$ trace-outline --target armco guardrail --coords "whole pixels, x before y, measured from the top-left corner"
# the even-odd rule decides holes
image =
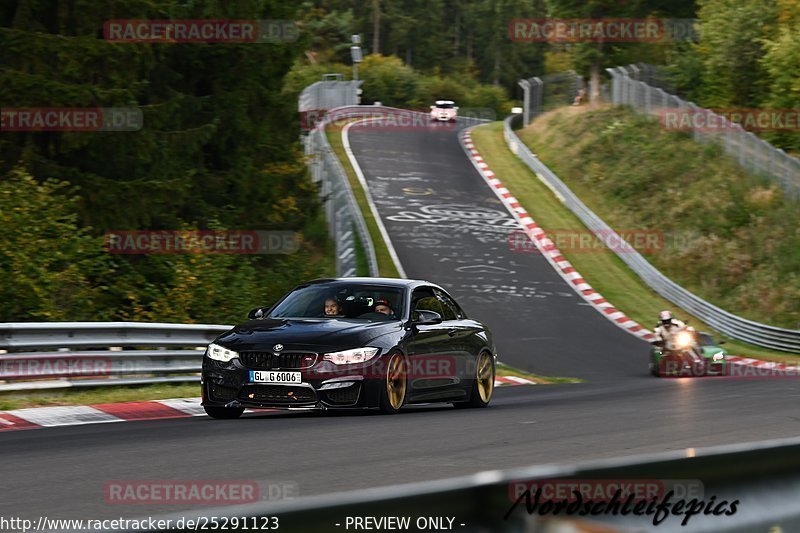
[[[198,381],[204,347],[218,335],[232,327],[224,325],[207,325],[119,322],[99,322],[49,323],[0,323],[0,350],[4,350],[0,358],[0,391],[119,385],[189,381]]]
[[[425,127],[428,122],[429,113],[382,106],[351,105],[334,108],[314,116],[318,121],[305,139],[305,153],[310,156],[309,161],[313,181],[320,186],[320,196],[324,198],[329,231],[334,240],[337,257],[337,274],[343,277],[356,276],[356,235],[366,257],[367,267],[370,276],[378,276],[378,269],[374,246],[344,169],[329,144],[324,129],[328,125],[337,121],[341,124],[352,118],[387,118],[386,127]],[[466,118],[461,121],[459,128],[486,121],[480,118]]]
[[[141,529],[137,531],[179,531],[191,529],[186,523],[207,523],[212,516],[220,523],[237,519],[239,525],[258,523],[278,524],[283,532],[375,530],[492,532],[623,531],[695,532],[800,531],[800,438],[754,444],[681,451],[589,463],[581,465],[544,466],[503,471],[490,471],[464,477],[291,500],[187,511],[157,518],[164,521],[158,529]],[[576,490],[599,505],[596,513],[582,513],[584,507],[556,513],[553,506],[545,503],[577,499],[571,490]],[[635,492],[636,501],[646,501],[634,514],[632,504],[623,515],[625,497],[616,508],[611,503],[617,487]],[[532,503],[537,487],[542,487],[542,497],[537,506],[529,513],[524,500],[514,506],[520,490],[530,487]],[[652,500],[659,504],[667,501],[666,511],[645,511]],[[408,520],[409,524],[402,528],[397,519]],[[553,489],[564,490],[558,495],[552,494]],[[395,520],[387,528],[386,519]],[[687,517],[691,505],[694,514]],[[365,527],[365,518],[372,527]]]
[[[344,80],[343,76],[339,74],[328,74],[323,77],[324,79],[308,86],[302,91],[298,98],[298,111],[302,114],[306,115],[344,106],[357,105],[359,100],[358,89],[363,81]]]
[[[641,255],[634,250],[625,248],[624,253],[614,250],[618,257],[624,262],[651,288],[659,294],[702,320],[713,328],[731,338],[747,342],[755,345],[777,350],[800,353],[800,330],[790,330],[759,323],[737,316],[714,305],[691,293],[671,280],[654,267]],[[521,119],[520,114],[506,118],[504,125],[504,134],[506,142],[512,152],[516,155],[552,190],[556,191],[563,199],[563,203],[591,230],[610,239],[620,239],[613,229],[588,208],[565,184],[524,145],[513,130],[511,121]]]
[[[357,252],[359,245],[366,257],[367,269],[370,276],[378,276],[377,261],[373,245],[362,214],[357,204],[345,172],[329,144],[324,129],[326,123],[318,119],[329,115],[332,109],[350,106],[358,107],[358,88],[363,81],[345,81],[341,75],[332,74],[304,89],[298,99],[298,110],[301,115],[301,128],[309,133],[303,139],[306,154],[313,181],[318,184],[320,197],[323,201],[329,234],[333,240],[336,256],[336,274],[342,277],[352,277],[358,274],[358,257]]]
[[[308,161],[314,182],[319,184],[319,194],[324,200],[329,232],[334,241],[337,260],[336,274],[344,278],[357,275],[357,261],[355,231],[366,258],[369,275],[378,276],[377,261],[373,243],[343,167],[329,144],[324,130],[325,122],[321,122],[309,132],[305,142],[305,153],[310,156]]]

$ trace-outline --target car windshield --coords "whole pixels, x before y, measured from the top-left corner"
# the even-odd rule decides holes
[[[293,291],[270,312],[269,318],[341,318],[377,321],[396,320],[403,316],[403,292],[402,288],[380,285],[345,283],[325,283],[303,286]]]
[[[451,109],[455,106],[454,105],[453,103],[441,103],[437,104],[437,107],[441,109]]]
[[[699,340],[699,344],[703,346],[711,346],[716,345],[712,336],[706,333],[699,333],[698,336]]]

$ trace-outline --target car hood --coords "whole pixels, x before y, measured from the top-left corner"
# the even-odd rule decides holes
[[[285,351],[306,351],[320,353],[365,346],[375,338],[394,332],[402,332],[402,323],[398,320],[382,322],[367,322],[362,320],[315,318],[305,319],[267,319],[251,320],[238,325],[231,330],[219,336],[215,342],[236,351],[272,351],[275,344],[282,344]]]
[[[723,348],[719,346],[713,345],[702,346],[703,356],[707,358],[713,357],[716,353],[725,353]]]

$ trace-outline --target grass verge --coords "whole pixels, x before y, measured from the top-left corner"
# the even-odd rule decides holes
[[[502,123],[497,122],[475,128],[472,135],[473,142],[488,165],[538,224],[544,228],[556,228],[560,230],[585,230],[583,223],[568,210],[553,194],[508,148],[504,140]],[[562,250],[563,254],[592,286],[608,300],[634,320],[646,327],[651,327],[661,309],[677,309],[675,305],[661,297],[653,291],[613,253],[584,253]],[[777,361],[799,361],[798,357],[788,353],[769,350],[736,341],[726,339],[726,349],[733,354]],[[700,330],[713,331],[710,327],[697,318],[681,310],[675,313],[681,317],[690,319],[693,326]]]
[[[365,193],[351,165],[343,146],[341,132],[346,123],[359,120],[355,118],[348,121],[338,121],[326,128],[326,134],[331,147],[341,163],[344,169],[360,210],[366,223],[368,231],[374,246],[378,265],[379,276],[386,277],[399,277],[399,275],[367,201]]]
[[[649,262],[688,290],[724,309],[729,309],[748,319],[787,328],[797,328],[800,317],[800,204],[785,195],[776,180],[747,172],[715,143],[696,143],[688,133],[667,130],[656,120],[628,109],[603,106],[562,108],[544,115],[519,133],[520,138],[594,211],[613,227],[625,231],[651,231],[661,244],[645,251]]]

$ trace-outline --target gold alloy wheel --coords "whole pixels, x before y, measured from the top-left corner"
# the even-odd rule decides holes
[[[404,361],[402,355],[398,354],[393,354],[389,362],[386,378],[386,387],[388,400],[392,408],[396,410],[400,409],[404,403],[406,392],[406,370]]]
[[[477,370],[477,390],[483,403],[488,403],[492,396],[494,385],[494,369],[491,356],[487,352],[482,352],[478,359]]]

